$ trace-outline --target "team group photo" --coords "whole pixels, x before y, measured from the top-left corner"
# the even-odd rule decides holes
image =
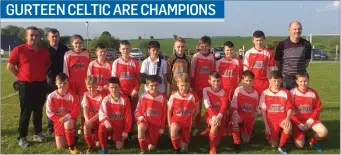
[[[195,38],[188,35],[174,34],[172,38],[163,38],[140,36],[136,39],[119,39],[110,29],[103,31],[100,36],[89,39],[89,26],[90,22],[86,21],[86,36],[80,29],[67,36],[63,34],[59,24],[43,28],[40,22],[19,27],[14,24],[8,24],[1,29],[1,152],[9,154],[239,154],[340,154],[340,148],[340,49],[340,35],[306,35],[305,30],[310,31],[314,25],[309,25],[303,20],[298,20],[294,17],[286,22],[285,29],[277,29],[283,32],[284,37],[271,36],[271,30],[254,28],[248,36],[220,37],[213,36],[214,27],[204,28],[206,33],[198,33]],[[325,6],[319,13],[327,13]],[[111,24],[116,29],[125,29]],[[174,25],[174,29],[182,29]]]

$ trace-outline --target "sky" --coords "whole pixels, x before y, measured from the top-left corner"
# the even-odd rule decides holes
[[[288,36],[288,26],[291,21],[299,20],[303,26],[303,35],[316,34],[340,34],[340,1],[225,1],[225,18],[224,22],[99,22],[95,23],[89,22],[89,39],[99,36],[104,31],[109,31],[112,35],[121,39],[137,39],[139,35],[143,38],[150,38],[151,35],[155,38],[172,38],[174,34],[183,37],[199,38],[204,35],[215,36],[250,36],[255,30],[263,30],[266,36]],[[85,22],[65,22],[58,21],[54,22],[1,22],[1,28],[11,24],[23,27],[34,26],[41,28],[48,27],[56,28],[60,31],[61,35],[68,35],[79,34],[86,38],[86,29]]]

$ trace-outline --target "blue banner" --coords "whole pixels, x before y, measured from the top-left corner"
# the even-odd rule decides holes
[[[78,1],[80,0],[64,1],[55,0],[49,1],[26,1],[16,0],[6,1],[1,1],[1,18],[6,19],[84,19],[224,19],[224,0],[208,1],[193,1],[189,0],[185,1],[157,1],[153,0],[145,1],[108,1],[104,0],[98,1]]]

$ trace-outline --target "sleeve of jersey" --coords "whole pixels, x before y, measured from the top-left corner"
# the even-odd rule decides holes
[[[139,99],[138,104],[137,102],[137,106],[135,112],[135,117],[137,121],[138,121],[145,118],[144,117],[142,110],[143,106],[142,103],[143,105],[143,97],[142,95]]]
[[[49,118],[54,122],[57,122],[58,121],[60,117],[56,115],[55,110],[51,105],[52,104],[51,101],[51,97],[52,99],[51,95],[49,95],[46,101],[46,113]]]
[[[265,93],[263,92],[260,97],[259,104],[259,110],[260,108],[263,112],[264,111],[266,110],[265,97]]]
[[[172,70],[171,69],[170,63],[171,62],[167,61],[167,77],[166,75],[168,83],[170,83],[172,78],[171,75]]]
[[[286,92],[287,96],[287,101],[285,106],[285,110],[286,112],[291,109],[293,109],[292,102],[292,98],[290,92]]]
[[[80,105],[78,99],[79,101],[78,97],[74,96],[73,97],[73,101],[72,105],[73,104],[71,113],[70,114],[72,119],[77,119],[78,115],[79,117],[80,111]]]
[[[310,117],[310,119],[316,120],[320,117],[319,116],[321,110],[322,104],[320,99],[317,93],[314,91],[316,97],[315,102],[315,104],[313,106],[314,110]]]
[[[126,112],[125,115],[125,127],[123,132],[128,133],[130,131],[132,124],[132,117],[131,108],[131,104],[128,98],[125,99],[126,104],[125,109],[126,107],[125,112]]]
[[[64,73],[69,77],[71,77],[69,75],[68,64],[69,66],[68,61],[68,51],[64,56],[63,72]]]
[[[93,62],[90,62],[89,66],[88,67],[87,74],[88,76],[93,74],[92,73]]]
[[[238,97],[239,89],[237,89],[239,88],[235,89],[232,99],[231,104],[231,108],[232,112],[239,110],[238,109]]]
[[[269,70],[270,72],[274,70],[275,64],[274,56],[273,51],[269,50],[269,58],[270,56],[269,61]]]
[[[167,103],[166,98],[167,97],[163,96],[163,101],[162,105],[163,103],[162,112],[162,119],[161,126],[161,130],[164,130],[166,125],[167,117]]]
[[[244,72],[246,70],[248,70],[249,66],[249,52],[246,52],[243,62],[243,64],[244,70],[243,68]]]
[[[136,67],[135,78],[136,76],[135,81],[135,85],[134,90],[138,92],[139,92],[140,86],[140,84],[138,80],[139,79],[140,71],[140,66],[139,62],[136,61],[135,63]]]
[[[210,102],[209,98],[207,94],[207,90],[205,88],[203,91],[203,99],[205,108],[210,117],[217,115],[218,113],[212,106]]]
[[[228,94],[226,93],[220,101],[221,108],[220,109],[219,113],[225,115],[226,111],[228,107],[228,102],[229,98],[228,100]]]
[[[99,112],[99,121],[102,123],[107,120],[109,121],[109,118],[107,114],[108,114],[108,112],[106,106],[107,98],[105,98],[101,103],[100,109]]]
[[[117,59],[113,62],[112,67],[112,76],[114,77],[118,77],[117,72],[116,68],[117,70],[117,63],[118,59]]]
[[[87,98],[85,94],[84,93],[81,103],[82,107],[84,107],[89,106]]]
[[[18,52],[18,47],[14,48],[11,52],[8,60],[8,64],[9,63],[13,65],[18,65],[19,60],[18,57],[19,57]]]
[[[193,89],[194,85],[194,75],[195,77],[194,73],[195,75],[196,61],[196,55],[194,55],[194,57],[192,59],[190,67],[191,68],[190,73],[190,78],[191,80],[190,85]]]

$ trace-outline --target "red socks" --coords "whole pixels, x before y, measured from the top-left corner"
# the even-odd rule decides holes
[[[240,136],[240,132],[238,131],[232,131],[232,133],[234,144],[240,144],[241,141]]]
[[[309,143],[312,144],[316,143],[318,140],[321,140],[317,138],[315,134],[314,136],[313,136],[309,139]]]
[[[84,138],[89,148],[90,147],[95,147],[94,138],[93,134],[84,134]]]
[[[142,138],[143,139],[139,138],[139,143],[141,152],[145,152],[147,149],[148,143],[147,145],[146,137]]]
[[[102,148],[103,149],[107,147],[108,131],[107,132],[106,128],[104,124],[101,124],[99,127],[98,136],[100,144]]]
[[[283,132],[281,134],[279,145],[281,147],[283,147],[286,143],[290,137],[289,135]]]
[[[173,147],[175,150],[180,149],[180,140],[179,136],[175,136],[177,137],[171,137],[171,142],[172,140]]]
[[[212,150],[216,151],[216,146],[217,136],[216,136],[211,133],[209,135],[209,139],[210,145],[209,143],[210,148],[210,152]]]
[[[73,145],[74,145],[75,133],[74,129],[65,129],[65,136],[67,143],[69,147]]]

